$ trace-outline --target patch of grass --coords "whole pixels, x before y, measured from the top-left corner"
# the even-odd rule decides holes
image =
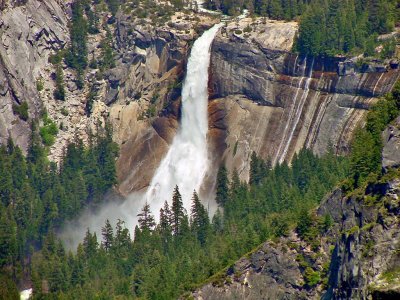
[[[400,281],[400,267],[398,267],[394,269],[383,273],[381,276],[387,283],[394,283]]]

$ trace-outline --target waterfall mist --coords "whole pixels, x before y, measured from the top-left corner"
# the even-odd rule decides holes
[[[173,190],[177,184],[181,193],[184,206],[188,213],[190,213],[191,199],[194,190],[199,191],[209,166],[209,160],[207,150],[208,115],[208,72],[210,60],[210,50],[211,44],[218,30],[222,25],[218,24],[203,33],[203,35],[194,42],[187,66],[187,73],[183,84],[182,95],[182,114],[180,127],[166,155],[161,162],[153,177],[147,190],[144,194],[133,193],[123,202],[110,201],[95,211],[88,209],[82,213],[80,217],[67,223],[60,235],[68,249],[75,249],[82,240],[88,227],[91,232],[97,232],[98,238],[107,218],[114,226],[119,218],[125,222],[126,227],[132,232],[137,223],[137,214],[146,202],[150,204],[151,210],[158,221],[159,211],[166,200],[171,202]]]

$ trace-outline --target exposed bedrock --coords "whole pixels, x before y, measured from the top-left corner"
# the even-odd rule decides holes
[[[316,212],[318,216],[322,217],[328,214],[332,217],[334,225],[320,237],[321,246],[316,252],[293,232],[289,236],[266,242],[251,253],[241,258],[218,277],[214,276],[210,282],[195,290],[192,295],[196,299],[321,299],[399,299],[400,289],[394,273],[400,269],[400,237],[398,226],[400,209],[398,196],[400,192],[400,183],[397,178],[380,184],[368,186],[364,195],[345,196],[339,188],[323,200]],[[320,283],[310,287],[304,284],[306,279],[304,261],[315,270],[321,271],[329,265],[325,276]],[[373,197],[378,199],[373,205],[370,201]]]
[[[297,27],[297,23],[269,21],[265,24],[245,18],[239,22],[233,23],[222,29],[212,45],[210,89],[210,134],[213,147],[223,154],[223,159],[230,170],[236,167],[242,178],[247,180],[251,153],[255,151],[265,159],[269,158],[274,163],[290,161],[294,154],[304,146],[310,148],[317,154],[323,154],[331,144],[338,153],[347,153],[354,128],[361,124],[370,105],[376,101],[379,96],[388,92],[399,77],[400,71],[382,66],[375,63],[359,68],[353,63],[340,58],[331,59],[303,57],[290,53]]]
[[[36,83],[48,65],[48,58],[52,51],[62,48],[69,39],[65,1],[39,0],[32,0],[28,1],[0,1],[0,144],[4,143],[9,135],[25,150],[27,146],[30,134],[30,124],[14,112],[16,107],[20,106],[23,102],[27,102],[30,120],[38,115],[43,105],[36,87]]]

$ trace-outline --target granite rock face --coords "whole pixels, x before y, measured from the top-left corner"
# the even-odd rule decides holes
[[[390,168],[398,168],[400,165],[400,132],[399,128],[400,124],[400,118],[397,118],[394,123],[387,128],[383,133],[383,141],[384,145],[382,153],[382,166],[386,171]]]
[[[66,13],[66,1],[42,0],[44,1],[31,0],[27,1],[2,1],[0,12],[0,143],[4,143],[9,135],[25,150],[27,146],[30,128],[29,123],[21,118],[12,109],[27,101],[30,119],[36,117],[44,106],[35,84],[41,76],[48,64],[48,58],[52,51],[63,48],[69,39],[67,14]]]
[[[333,220],[333,226],[320,237],[320,246],[316,252],[305,242],[298,238],[295,232],[274,242],[268,240],[250,255],[242,258],[220,276],[192,293],[193,298],[206,300],[217,299],[326,299],[398,299],[400,292],[398,284],[400,277],[400,233],[398,229],[400,218],[400,179],[394,179],[382,184],[378,184],[367,187],[362,196],[345,196],[339,188],[322,201],[316,212],[317,216],[322,217],[329,214]],[[314,270],[321,274],[321,280],[317,285],[310,287],[305,284],[305,273],[304,260]]]
[[[249,163],[251,152],[255,151],[265,159],[270,158],[274,164],[291,160],[294,154],[304,146],[311,149],[317,154],[323,154],[330,144],[340,153],[346,153],[354,130],[357,126],[361,124],[368,109],[379,97],[389,91],[400,75],[399,69],[388,67],[379,68],[372,62],[368,68],[358,68],[355,63],[340,58],[324,59],[297,56],[290,51],[297,28],[297,24],[292,22],[267,21],[266,25],[260,20],[244,19],[237,22],[233,22],[224,27],[214,41],[212,48],[210,89],[211,97],[210,108],[211,112],[222,111],[216,124],[210,116],[210,127],[214,136],[224,137],[224,141],[213,141],[229,169],[237,168],[242,179],[248,179]]]

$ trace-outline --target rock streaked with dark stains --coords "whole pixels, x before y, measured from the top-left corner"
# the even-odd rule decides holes
[[[375,63],[370,63],[368,70],[363,70],[350,61],[346,61],[342,58],[321,58],[301,57],[290,52],[297,27],[297,23],[269,21],[265,24],[258,20],[245,19],[235,23],[231,23],[218,34],[212,46],[210,89],[212,102],[216,101],[219,105],[211,104],[226,109],[226,116],[215,125],[210,121],[210,128],[214,131],[219,127],[225,127],[226,134],[212,134],[216,136],[226,136],[226,149],[220,149],[223,153],[222,158],[231,172],[235,167],[243,180],[248,180],[249,164],[252,150],[265,159],[269,158],[275,163],[285,160],[289,162],[294,154],[304,146],[312,149],[315,154],[323,154],[331,143],[338,153],[347,153],[354,129],[363,122],[366,112],[379,96],[389,91],[400,76],[400,69],[389,67],[384,70]],[[244,31],[248,24],[252,29],[246,38],[246,33],[238,35],[237,30]],[[213,140],[220,147],[225,143]],[[341,74],[341,68],[347,68],[345,74]],[[235,156],[232,151],[237,143]],[[240,109],[240,105],[246,109]]]

